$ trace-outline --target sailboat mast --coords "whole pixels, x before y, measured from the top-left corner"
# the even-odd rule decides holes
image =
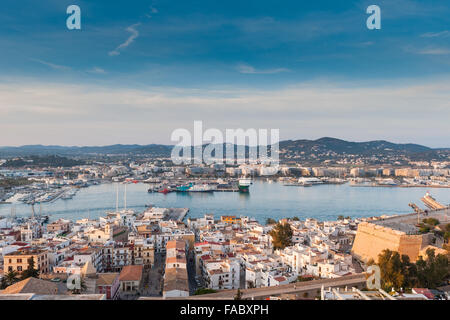
[[[124,210],[127,210],[127,185],[125,182],[124,197]]]
[[[120,211],[119,210],[118,208],[119,206],[119,186],[117,182],[116,184],[116,212]]]

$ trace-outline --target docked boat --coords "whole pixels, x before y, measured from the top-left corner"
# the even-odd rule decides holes
[[[252,183],[252,180],[249,178],[240,178],[238,182],[238,187],[240,192],[248,193],[249,192],[249,188]]]
[[[306,186],[319,185],[324,183],[321,179],[314,177],[302,177],[300,178],[299,178],[297,183],[301,186]]]
[[[176,191],[179,192],[212,192],[217,190],[217,185],[207,184],[197,184],[189,183],[189,184],[176,187]]]

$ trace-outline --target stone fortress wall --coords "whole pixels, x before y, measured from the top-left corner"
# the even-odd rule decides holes
[[[437,219],[443,224],[450,223],[450,209],[432,210],[426,215],[422,213],[419,217],[416,213],[401,215],[371,222],[363,222],[358,225],[357,233],[353,244],[352,253],[355,257],[365,262],[371,259],[377,262],[379,254],[385,249],[389,249],[393,251],[397,251],[402,255],[408,255],[412,262],[416,261],[424,248],[431,245],[431,241],[433,238],[433,234],[417,234],[418,229],[415,224],[423,219],[432,217]]]
[[[421,235],[409,235],[402,231],[392,229],[388,227],[377,225],[373,223],[363,222],[358,225],[357,232],[352,249],[352,253],[359,259],[366,262],[372,259],[377,262],[379,254],[385,249],[389,249],[393,251],[397,251],[402,255],[408,255],[411,261],[416,261],[423,245],[429,242]]]

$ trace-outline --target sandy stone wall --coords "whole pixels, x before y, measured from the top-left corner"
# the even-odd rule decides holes
[[[408,235],[404,232],[377,225],[372,223],[363,222],[359,224],[353,247],[352,252],[356,257],[366,262],[371,259],[377,262],[379,254],[385,249],[389,249],[393,251],[397,251],[402,255],[404,254],[410,257],[411,261],[415,261],[418,257],[420,249],[421,249],[423,240],[421,235]]]

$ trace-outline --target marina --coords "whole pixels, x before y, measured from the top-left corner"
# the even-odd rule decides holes
[[[76,195],[70,200],[64,200],[60,198],[52,202],[44,202],[40,205],[42,209],[42,214],[49,215],[52,220],[63,218],[74,220],[87,217],[96,218],[116,209],[116,200],[119,209],[125,207],[124,191],[126,185],[127,191],[126,207],[137,212],[143,211],[150,205],[157,207],[172,208],[189,208],[188,217],[200,217],[208,213],[228,215],[243,215],[255,217],[258,221],[263,222],[268,218],[289,217],[297,217],[301,218],[310,217],[320,220],[334,220],[340,215],[355,217],[362,217],[409,213],[412,209],[407,205],[412,202],[419,203],[428,189],[422,188],[354,188],[348,184],[323,184],[305,188],[301,187],[294,188],[284,186],[282,182],[273,181],[269,182],[264,179],[254,179],[248,193],[238,192],[186,192],[172,192],[165,194],[154,192],[148,193],[149,184],[144,183],[130,184],[105,183],[79,189]],[[23,203],[14,204],[4,204],[0,206],[0,216],[9,217],[13,207],[17,216],[31,216],[31,206]],[[445,205],[450,204],[450,189],[442,188],[435,189],[431,192],[436,200]],[[117,200],[117,187],[119,191],[119,196]]]

